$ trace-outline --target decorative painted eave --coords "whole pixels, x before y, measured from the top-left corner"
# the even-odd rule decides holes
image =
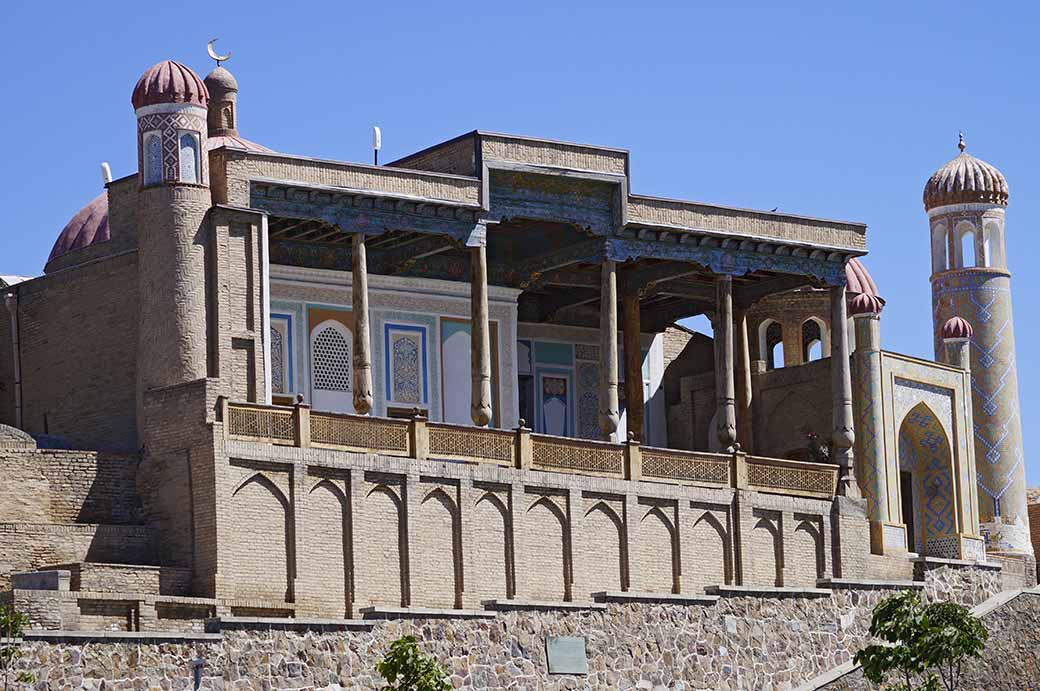
[[[628,198],[627,211],[627,229],[653,229],[680,234],[713,235],[751,239],[786,245],[848,253],[857,255],[866,253],[866,225],[861,223],[707,204],[698,202],[631,194]]]

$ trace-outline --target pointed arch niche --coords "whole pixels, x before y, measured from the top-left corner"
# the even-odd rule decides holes
[[[900,512],[907,529],[908,549],[924,556],[947,558],[959,558],[959,548],[956,501],[957,495],[954,479],[952,451],[949,439],[938,417],[926,403],[921,402],[909,410],[900,423],[898,437],[900,500]]]

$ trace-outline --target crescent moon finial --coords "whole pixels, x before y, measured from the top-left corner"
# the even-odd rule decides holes
[[[210,58],[216,61],[218,68],[222,62],[228,60],[232,54],[230,51],[224,55],[220,55],[215,52],[213,45],[218,39],[214,38],[207,43],[207,52]]]

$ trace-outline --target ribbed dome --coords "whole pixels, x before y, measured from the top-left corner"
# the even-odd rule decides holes
[[[973,334],[973,329],[968,321],[958,316],[953,316],[944,323],[941,333],[943,340],[957,339],[970,339]]]
[[[1002,173],[992,165],[966,153],[962,136],[959,146],[962,152],[934,173],[926,184],[923,195],[923,199],[926,210],[949,204],[974,203],[988,203],[1006,206],[1008,202],[1008,185]]]
[[[878,296],[865,293],[860,293],[854,296],[849,304],[848,311],[849,316],[853,316],[865,314],[879,314],[883,309],[885,303]]]
[[[60,233],[52,248],[48,261],[52,261],[58,257],[74,250],[81,249],[110,239],[110,233],[108,221],[108,199],[107,191],[100,194],[73,216]]]
[[[880,298],[877,286],[866,268],[858,258],[851,258],[846,265],[846,271],[847,289],[849,293],[862,293],[874,296]]]
[[[35,441],[30,435],[23,431],[11,426],[0,424],[0,450],[29,450],[36,449],[37,445]]]
[[[194,71],[179,63],[167,60],[154,65],[144,72],[136,84],[132,96],[132,103],[135,109],[150,105],[168,103],[178,103],[193,104],[206,107],[209,98],[206,86]]]

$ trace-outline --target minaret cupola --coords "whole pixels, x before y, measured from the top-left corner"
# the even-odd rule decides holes
[[[219,65],[205,77],[204,83],[210,95],[210,100],[208,108],[208,133],[210,137],[225,136],[238,137],[237,120],[237,104],[238,84],[232,73],[225,68]]]
[[[206,120],[209,95],[206,86],[194,71],[182,64],[167,60],[154,65],[144,72],[136,84],[131,98],[138,121],[139,168],[142,187],[174,183],[208,185],[208,163],[205,156],[207,131]]]

